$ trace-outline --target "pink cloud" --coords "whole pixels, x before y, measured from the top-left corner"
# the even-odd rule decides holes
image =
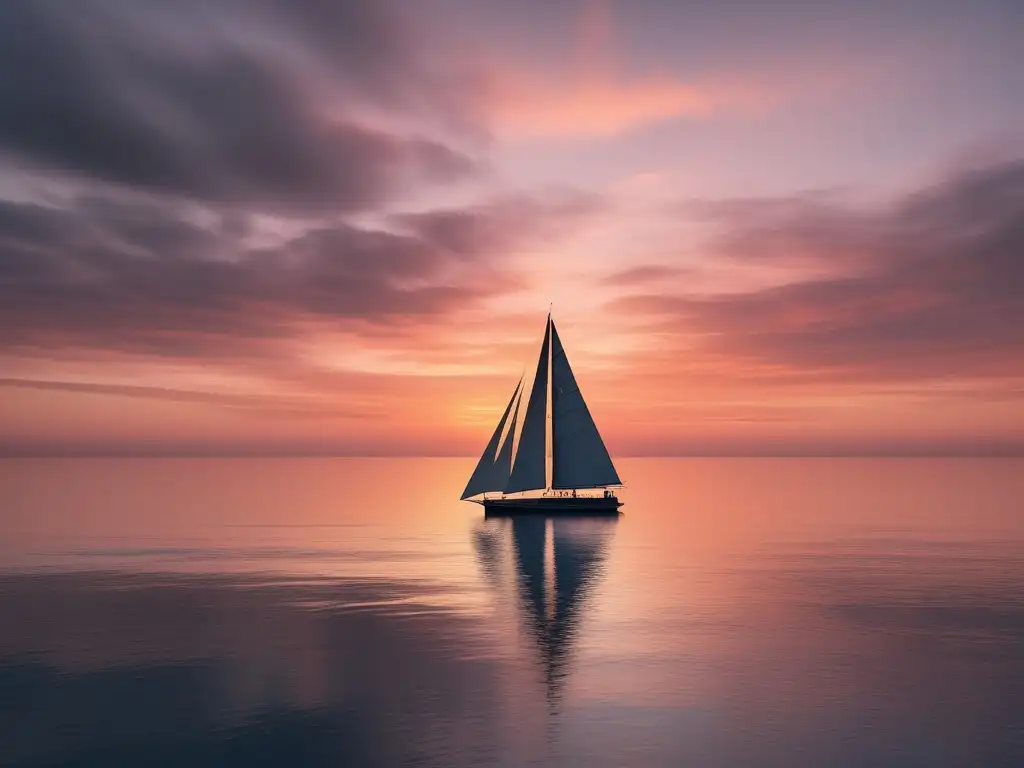
[[[607,2],[591,2],[584,7],[572,46],[571,62],[565,71],[539,71],[520,64],[505,64],[497,67],[490,79],[486,112],[496,134],[508,138],[559,137],[601,137],[612,136],[645,124],[684,116],[705,117],[718,111],[753,106],[756,100],[748,89],[704,81],[689,81],[679,76],[656,72],[630,73],[615,39],[615,23]]]
[[[669,76],[655,75],[628,77],[605,74],[570,75],[562,79],[552,79],[533,74],[506,74],[497,81],[489,110],[495,132],[508,138],[612,136],[645,124],[683,116],[703,117],[738,103],[739,97],[726,91],[685,83]]]

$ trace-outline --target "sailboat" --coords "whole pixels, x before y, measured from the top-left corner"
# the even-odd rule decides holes
[[[523,408],[524,380],[520,380],[460,499],[483,504],[486,515],[557,514],[619,514],[620,503],[613,489],[622,484],[581,392],[549,312],[532,388]]]

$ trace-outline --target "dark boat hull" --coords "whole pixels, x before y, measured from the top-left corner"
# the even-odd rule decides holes
[[[534,514],[549,516],[593,516],[597,515],[618,516],[622,504],[616,497],[539,497],[541,498],[487,499],[482,501],[486,517],[513,516]]]

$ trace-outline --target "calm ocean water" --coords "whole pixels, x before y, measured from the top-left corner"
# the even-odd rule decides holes
[[[473,460],[136,460],[13,460],[0,462],[0,765],[113,766],[347,765],[486,766],[975,766],[1024,765],[1024,460],[796,459],[622,460],[624,515],[617,521],[484,521],[479,507],[456,501]]]

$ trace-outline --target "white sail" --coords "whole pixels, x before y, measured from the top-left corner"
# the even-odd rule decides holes
[[[556,330],[552,322],[551,326],[552,424],[552,487],[558,489],[593,488],[621,483],[611,459],[579,389]]]
[[[527,407],[514,463],[504,491],[508,493],[545,488],[547,483],[546,472],[546,426],[548,383],[548,364],[550,337],[550,318],[549,318]]]
[[[518,414],[518,405],[517,400],[522,384],[521,379],[502,416],[496,429],[484,450],[472,475],[461,497],[464,500],[472,496],[491,491],[499,491],[504,488],[510,473],[512,435],[514,431],[515,418],[499,454],[498,447],[507,420],[514,403]]]

